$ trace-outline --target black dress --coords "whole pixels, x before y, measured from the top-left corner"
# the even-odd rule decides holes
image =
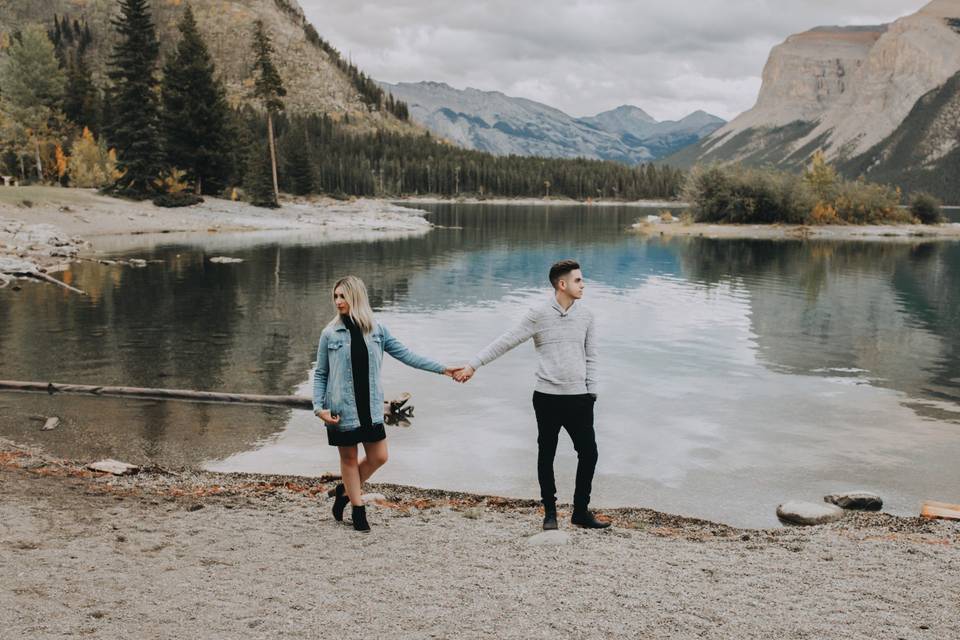
[[[382,420],[374,423],[370,410],[369,357],[366,341],[362,331],[351,319],[348,315],[341,315],[341,320],[350,333],[351,339],[351,363],[355,402],[357,407],[360,424],[358,428],[346,431],[331,429],[327,429],[329,446],[352,446],[361,443],[369,443],[384,440],[386,436]]]

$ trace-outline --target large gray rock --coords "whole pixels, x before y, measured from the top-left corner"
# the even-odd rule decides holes
[[[836,505],[844,509],[857,510],[877,511],[881,509],[883,505],[883,499],[878,495],[870,492],[862,491],[851,491],[824,496],[824,501],[828,503]]]
[[[569,534],[559,530],[544,531],[527,539],[528,544],[532,546],[559,546],[568,544],[570,540]]]
[[[793,524],[808,526],[824,524],[842,519],[844,513],[843,509],[831,504],[796,501],[791,501],[778,506],[776,512],[780,519]]]
[[[139,472],[139,467],[137,466],[111,459],[105,459],[89,464],[87,468],[94,471],[109,473],[120,476],[123,475],[130,475]]]

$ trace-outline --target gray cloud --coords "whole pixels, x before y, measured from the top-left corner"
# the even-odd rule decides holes
[[[323,36],[374,78],[391,82],[429,80],[446,82],[457,88],[473,87],[544,102],[575,116],[589,115],[624,104],[638,105],[659,119],[678,118],[698,108],[729,118],[752,106],[759,88],[761,72],[770,49],[789,35],[820,25],[879,24],[916,11],[925,3],[918,0],[795,0],[789,3],[778,0],[677,0],[667,3],[650,3],[631,0],[539,0],[436,3],[422,0],[301,0],[305,13]]]

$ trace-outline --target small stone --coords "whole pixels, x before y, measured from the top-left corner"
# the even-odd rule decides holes
[[[119,476],[124,475],[131,475],[136,473],[141,469],[137,466],[111,459],[105,459],[90,464],[86,467],[91,470],[108,473]]]
[[[778,517],[782,520],[792,524],[808,526],[824,524],[836,521],[842,518],[844,514],[843,510],[835,505],[824,503],[816,503],[797,501],[791,501],[778,506],[776,512]]]
[[[193,512],[198,511],[204,508],[204,504],[196,503],[191,505],[187,508],[188,511]]]
[[[532,546],[559,546],[568,544],[570,540],[569,534],[559,530],[545,531],[528,538],[527,543]]]
[[[823,497],[825,502],[836,505],[844,509],[872,511],[879,511],[883,505],[883,499],[878,495],[870,492],[862,491],[853,491],[827,495]]]

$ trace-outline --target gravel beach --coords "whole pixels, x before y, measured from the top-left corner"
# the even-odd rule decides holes
[[[372,533],[364,535],[332,520],[325,492],[334,478],[291,478],[145,469],[137,476],[117,477],[85,470],[83,466],[0,440],[0,627],[8,638],[119,637],[152,638],[799,638],[960,638],[960,524],[859,513],[822,527],[744,530],[637,509],[605,510],[615,526],[602,532],[576,530],[564,521],[557,539],[538,546],[540,515],[535,503],[375,484],[367,489],[383,495],[371,509]]]

